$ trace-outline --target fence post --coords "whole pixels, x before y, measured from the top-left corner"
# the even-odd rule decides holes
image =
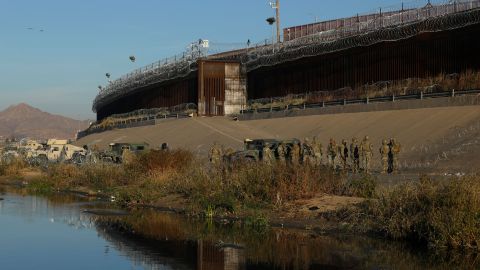
[[[344,106],[347,105],[346,99],[344,97],[343,104]]]
[[[392,102],[395,102],[395,94],[392,94]]]
[[[455,97],[455,89],[452,89],[452,91],[451,96],[454,97]]]
[[[421,91],[420,95],[420,99],[423,100],[423,91]]]
[[[366,100],[366,104],[369,104],[369,97],[367,95]]]
[[[322,101],[322,107],[325,107],[325,101]]]

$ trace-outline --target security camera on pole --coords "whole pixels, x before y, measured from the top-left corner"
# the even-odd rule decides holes
[[[266,19],[266,20],[269,24],[270,25],[274,25],[272,24],[276,23],[277,43],[279,43],[281,42],[280,37],[280,5],[279,0],[276,0],[274,3],[273,1],[269,2],[271,8],[275,9],[276,13],[275,17],[271,17]],[[275,45],[274,32],[272,28],[272,47],[274,53],[275,51]]]
[[[272,8],[275,9],[276,13],[275,18],[276,25],[277,43],[280,43],[281,41],[280,28],[280,0],[276,0],[274,3],[273,1],[269,3]]]

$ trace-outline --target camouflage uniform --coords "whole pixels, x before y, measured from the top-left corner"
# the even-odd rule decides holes
[[[223,161],[228,162],[230,162],[234,153],[235,153],[235,150],[234,149],[229,147],[229,148],[226,149],[223,154]]]
[[[337,146],[335,141],[332,137],[328,146],[327,152],[328,156],[328,164],[330,167],[335,169],[335,161],[337,153]]]
[[[270,148],[269,146],[264,146],[263,151],[263,161],[265,164],[272,165],[274,163],[275,157],[273,152]]]
[[[222,151],[220,146],[215,142],[211,148],[210,151],[209,156],[210,162],[214,164],[215,165],[219,165],[221,161],[222,155]]]
[[[382,174],[386,174],[389,170],[389,163],[390,147],[386,140],[384,140],[382,141],[382,145],[379,150],[379,151],[381,155],[382,165]]]
[[[360,146],[361,154],[363,161],[363,167],[365,172],[368,173],[369,173],[370,169],[370,164],[373,153],[372,150],[372,145],[369,140],[369,137],[367,136],[366,135]]]
[[[350,145],[350,157],[352,164],[352,171],[353,173],[357,173],[359,171],[360,163],[360,147],[359,147],[357,138],[353,137],[352,142]]]
[[[392,138],[389,145],[390,147],[391,158],[392,170],[393,173],[398,173],[399,166],[398,157],[399,154],[401,150],[401,146],[399,143],[398,144],[394,138]]]
[[[315,160],[315,164],[317,165],[321,165],[322,157],[323,153],[322,148],[322,144],[318,141],[316,136],[313,137],[312,145],[312,149]]]
[[[347,170],[348,164],[349,151],[348,147],[347,142],[346,140],[343,140],[341,145],[340,145],[338,149],[339,149],[339,153],[341,158],[342,164],[344,170]]]
[[[291,153],[290,154],[291,160],[293,164],[298,164],[300,160],[300,154],[301,148],[299,144],[294,144],[291,149]]]
[[[277,148],[278,160],[281,162],[285,162],[287,154],[287,150],[284,144],[282,143],[280,143]]]
[[[310,142],[308,138],[305,138],[304,142],[302,146],[302,153],[303,163],[306,164],[314,165],[314,156],[312,144]]]

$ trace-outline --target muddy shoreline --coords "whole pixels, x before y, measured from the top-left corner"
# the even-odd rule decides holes
[[[101,201],[106,202],[114,208],[119,208],[128,211],[139,209],[151,209],[159,212],[172,213],[188,217],[203,219],[208,218],[220,224],[226,224],[236,222],[244,223],[249,219],[255,217],[258,213],[253,214],[244,213],[234,214],[230,213],[216,214],[210,217],[206,217],[201,211],[191,209],[192,205],[188,203],[184,198],[180,204],[177,200],[174,206],[166,202],[168,196],[160,199],[164,202],[158,202],[155,204],[133,204],[125,205],[117,203],[109,194],[92,190],[78,189],[65,189],[63,190],[56,190],[49,194],[40,194],[33,192],[29,192],[33,195],[43,195],[48,198],[49,195],[60,194],[73,195],[82,198],[88,198],[97,199]],[[309,218],[302,219],[297,217],[293,218],[279,218],[278,216],[286,213],[279,210],[272,212],[268,209],[262,209],[262,213],[271,212],[267,219],[268,226],[275,228],[295,229],[313,232],[320,234],[336,234],[340,233],[347,234],[354,234],[351,230],[345,229],[345,223],[343,226],[337,222],[328,221],[324,218]],[[0,186],[5,186],[28,192],[28,182],[25,178],[20,178],[14,179],[7,177],[0,177]],[[321,212],[317,214],[328,214],[328,212]],[[178,199],[178,196],[172,196],[174,197]]]

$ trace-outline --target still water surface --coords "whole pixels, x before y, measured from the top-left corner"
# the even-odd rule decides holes
[[[473,269],[479,266],[475,255],[438,253],[434,254],[413,249],[401,244],[361,237],[347,236],[323,236],[310,232],[280,229],[254,230],[245,228],[238,224],[221,224],[189,219],[178,215],[147,210],[140,210],[127,213],[117,210],[110,210],[107,203],[70,196],[51,196],[47,198],[3,191],[0,195],[0,229],[0,269],[206,269],[210,270],[223,269],[421,269],[434,268],[441,269],[460,268]]]

